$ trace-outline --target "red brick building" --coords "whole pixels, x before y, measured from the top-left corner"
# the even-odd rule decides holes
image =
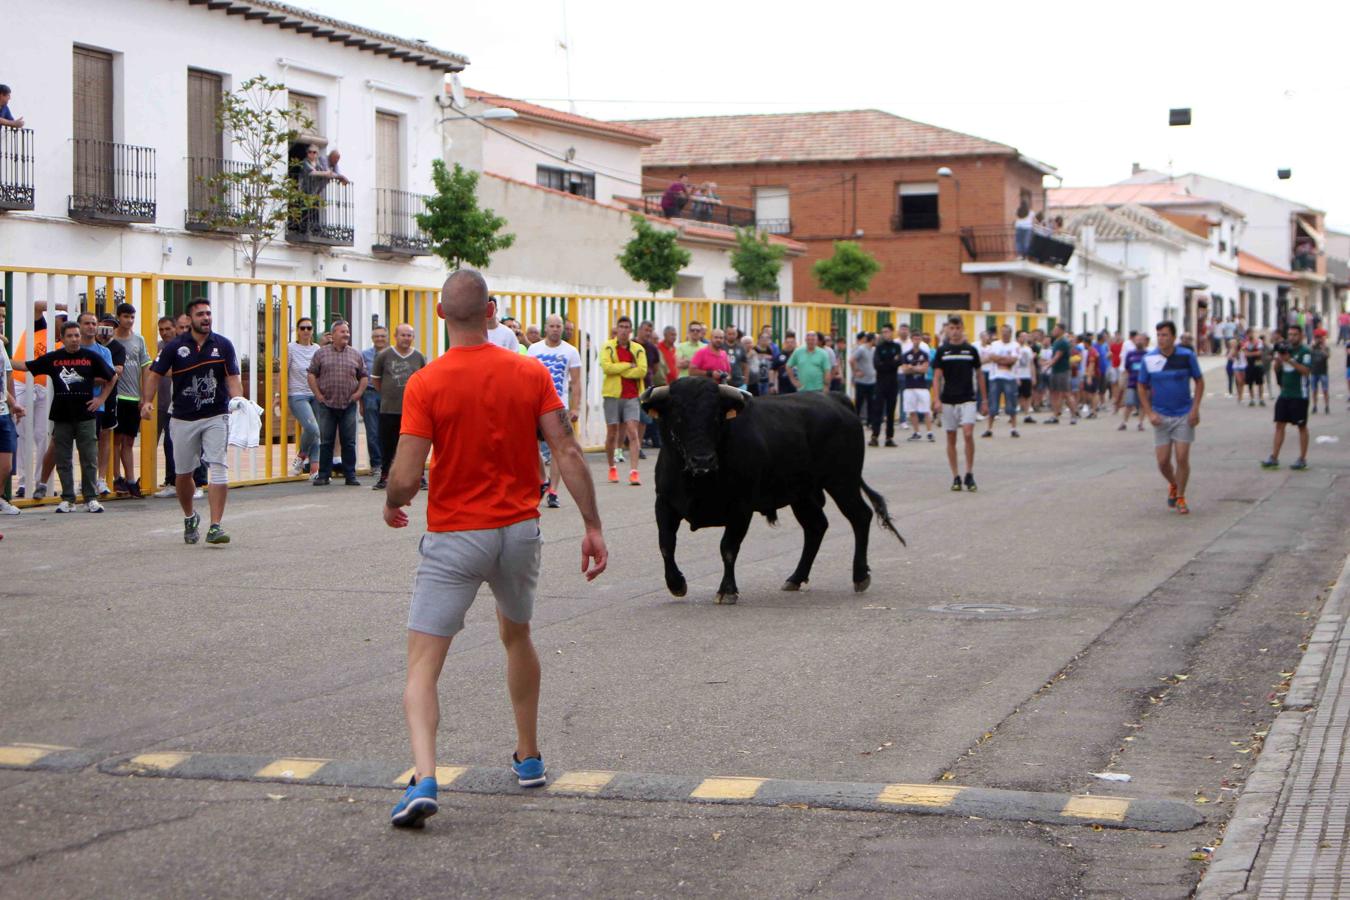
[[[1063,263],[1073,247],[1053,239],[1038,239],[1037,250],[1020,259],[1014,251],[1013,224],[1017,208],[1025,200],[1033,210],[1045,209],[1044,176],[1055,171],[1006,145],[873,110],[837,112],[654,119],[629,123],[661,138],[660,143],[643,148],[643,179],[649,198],[684,173],[695,185],[713,181],[723,205],[750,208],[761,228],[789,235],[810,249],[793,263],[796,300],[837,303],[836,297],[820,289],[810,271],[814,261],[831,255],[835,240],[856,240],[882,264],[868,291],[854,300],[909,308],[986,310],[994,313],[1044,312],[1044,283],[1064,279]]]

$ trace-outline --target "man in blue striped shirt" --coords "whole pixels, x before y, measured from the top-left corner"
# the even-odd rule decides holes
[[[1146,354],[1139,372],[1137,388],[1143,415],[1153,424],[1155,435],[1155,453],[1159,469],[1169,485],[1168,504],[1180,514],[1189,514],[1184,492],[1190,475],[1189,454],[1196,427],[1200,422],[1199,407],[1204,394],[1204,380],[1194,351],[1176,343],[1177,333],[1174,321],[1162,321],[1156,327],[1157,347]],[[1194,397],[1191,392],[1191,380],[1195,382]]]

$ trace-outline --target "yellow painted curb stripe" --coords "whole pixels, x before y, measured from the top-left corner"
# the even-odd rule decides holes
[[[1123,821],[1132,800],[1128,798],[1085,796],[1075,796],[1070,798],[1062,810],[1061,815],[1068,817],[1109,820],[1118,822]]]
[[[269,764],[256,772],[254,777],[267,778],[283,778],[299,780],[307,779],[330,761],[325,759],[290,758],[281,758]]]
[[[746,777],[713,777],[704,780],[690,795],[690,799],[729,800],[745,800],[752,799],[766,779]]]
[[[48,745],[32,744],[0,746],[0,766],[26,766],[31,765],[51,753],[69,748]]]
[[[890,784],[885,787],[877,797],[877,802],[904,805],[934,807],[946,807],[965,789],[964,787],[911,784]]]
[[[130,759],[128,764],[135,767],[162,771],[171,769],[190,758],[191,754],[182,752],[164,751],[141,754]]]
[[[612,781],[616,773],[604,771],[579,771],[565,773],[556,779],[546,789],[551,792],[582,794],[596,794]]]
[[[435,777],[438,787],[444,787],[452,783],[467,771],[470,767],[460,766],[436,766],[435,771]],[[401,787],[406,787],[416,772],[416,768],[410,768],[404,772],[396,779],[395,784]]]

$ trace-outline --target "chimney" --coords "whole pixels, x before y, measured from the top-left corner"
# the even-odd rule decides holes
[[[1138,175],[1142,170],[1142,168],[1138,162],[1134,162],[1132,165],[1132,175]]]

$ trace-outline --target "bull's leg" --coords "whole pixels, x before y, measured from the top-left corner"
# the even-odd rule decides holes
[[[808,580],[812,566],[828,526],[828,521],[823,510],[823,503],[818,503],[812,500],[794,502],[790,508],[805,532],[802,554],[797,567],[781,588],[786,591],[797,591]]]
[[[855,548],[852,578],[856,592],[864,592],[870,585],[869,568],[867,562],[867,552],[872,514],[856,487],[852,489],[845,487],[829,489],[829,493],[852,526],[855,537]]]
[[[687,591],[687,582],[677,565],[675,560],[676,540],[680,517],[667,501],[658,495],[655,504],[655,517],[658,528],[658,539],[660,552],[663,559],[666,584],[672,595],[676,597],[684,597]]]
[[[718,589],[716,600],[718,604],[734,605],[738,599],[738,589],[736,584],[734,570],[736,560],[753,515],[748,513],[738,518],[732,518],[725,527],[720,546],[720,554],[724,564],[724,575]]]

